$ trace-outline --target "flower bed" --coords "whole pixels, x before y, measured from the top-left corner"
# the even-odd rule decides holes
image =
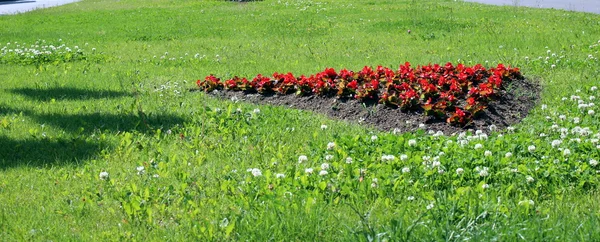
[[[292,73],[283,74],[275,73],[270,77],[259,74],[252,79],[236,77],[223,81],[211,74],[203,80],[198,80],[197,84],[200,89],[209,92],[222,89],[250,93],[271,94],[276,93],[282,95],[294,93],[301,96],[317,95],[324,96],[335,96],[339,98],[353,98],[363,102],[375,101],[390,107],[399,108],[403,110],[422,111],[426,114],[445,119],[449,124],[465,126],[469,124],[479,113],[485,109],[495,100],[499,99],[504,85],[518,79],[524,79],[518,68],[511,68],[501,64],[491,68],[486,68],[479,64],[469,67],[462,64],[455,65],[448,63],[443,66],[438,64],[413,67],[407,62],[394,71],[388,68],[379,66],[375,69],[366,66],[360,71],[356,72],[344,69],[337,72],[332,68],[327,68],[323,71],[312,75],[295,77]]]

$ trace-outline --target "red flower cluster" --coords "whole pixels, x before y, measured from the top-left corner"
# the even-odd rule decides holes
[[[206,92],[210,92],[216,89],[225,89],[234,91],[255,92],[263,94],[271,93],[286,94],[295,93],[299,95],[335,95],[339,98],[355,98],[361,101],[370,100],[376,100],[388,106],[400,108],[404,110],[422,110],[426,114],[446,118],[447,122],[456,125],[467,125],[475,115],[486,108],[491,102],[499,97],[503,83],[523,78],[518,68],[510,68],[500,64],[496,67],[487,69],[479,64],[469,67],[462,64],[455,66],[449,63],[442,66],[437,64],[413,67],[407,62],[394,71],[386,67],[378,66],[375,70],[366,65],[359,73],[343,69],[337,72],[332,68],[327,68],[323,71],[312,75],[295,77],[292,73],[283,74],[275,73],[270,78],[259,74],[251,80],[245,78],[235,77],[223,82],[218,78],[212,75],[207,76],[204,80],[198,80],[197,85]]]

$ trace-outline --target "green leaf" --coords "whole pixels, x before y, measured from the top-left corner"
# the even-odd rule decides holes
[[[325,190],[327,187],[327,183],[325,181],[321,181],[323,182],[320,182],[318,186],[321,190]]]
[[[225,230],[225,234],[228,239],[230,235],[233,230],[234,230],[236,221],[234,220],[232,220],[226,228]]]

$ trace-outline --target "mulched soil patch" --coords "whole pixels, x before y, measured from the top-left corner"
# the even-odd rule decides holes
[[[464,127],[451,126],[443,119],[424,115],[422,111],[407,112],[402,110],[375,103],[365,103],[352,99],[339,99],[335,97],[312,96],[282,95],[275,94],[269,95],[264,95],[256,93],[248,94],[243,92],[223,90],[210,92],[211,96],[226,99],[235,99],[256,104],[282,106],[325,114],[332,118],[353,122],[373,127],[383,131],[409,132],[419,129],[419,124],[425,124],[425,130],[441,131],[447,135],[468,131],[479,130],[489,133],[489,126],[494,125],[499,129],[503,129],[509,126],[519,123],[537,103],[540,97],[541,86],[535,81],[525,79],[523,80],[515,80],[508,85],[501,95],[502,98],[493,102],[469,124]]]

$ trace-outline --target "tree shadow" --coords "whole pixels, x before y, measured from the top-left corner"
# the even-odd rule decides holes
[[[33,99],[40,101],[49,101],[53,99],[58,100],[85,100],[107,98],[116,98],[126,96],[130,96],[130,93],[126,92],[109,90],[96,90],[82,89],[70,87],[54,87],[50,88],[19,88],[10,90],[10,92],[28,97],[28,98]]]
[[[107,114],[103,113],[81,114],[65,114],[53,113],[51,114],[30,114],[31,117],[37,120],[37,122],[50,125],[64,130],[67,132],[75,134],[89,134],[98,131],[121,132],[127,131],[152,132],[157,129],[167,130],[183,123],[184,119],[176,115],[156,114],[152,114],[147,115],[142,113],[137,115],[131,114]]]
[[[31,138],[23,140],[13,139],[0,135],[0,171],[11,167],[24,166],[43,167],[59,165],[78,164],[92,158],[103,150],[110,147],[109,143],[83,138],[97,131],[108,132],[135,132],[150,133],[158,129],[167,130],[182,124],[185,120],[177,115],[151,114],[147,115],[143,113],[139,115],[127,114],[123,115],[115,114],[104,114],[100,113],[88,114],[37,114],[26,111],[21,111],[38,122],[59,128],[73,135],[73,138]],[[19,112],[17,109],[12,111]]]
[[[0,115],[16,114],[20,113],[20,111],[12,108],[0,105]]]
[[[103,149],[106,145],[99,142],[92,142],[81,139],[35,139],[15,140],[4,136],[0,136],[0,170],[4,170],[13,167],[23,166],[42,167],[61,165],[78,164],[90,158]]]

